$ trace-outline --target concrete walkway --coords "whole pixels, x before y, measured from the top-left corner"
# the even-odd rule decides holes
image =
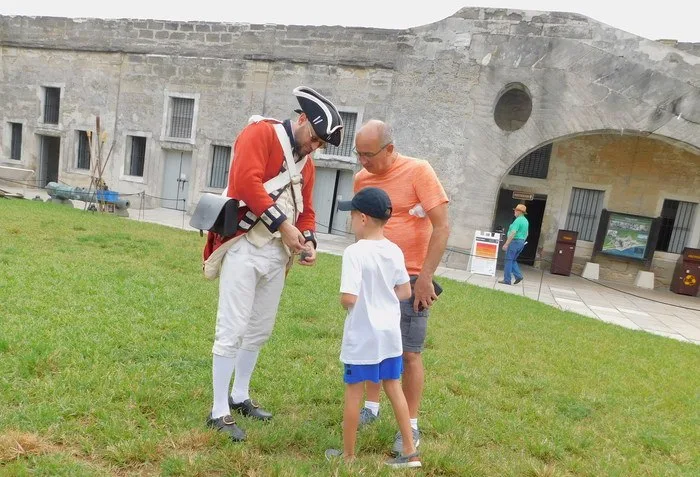
[[[612,283],[590,281],[574,276],[567,277],[551,274],[529,267],[522,267],[525,279],[520,284],[508,286],[496,283],[502,276],[492,277],[470,273],[464,270],[439,267],[436,274],[442,277],[519,295],[586,316],[632,329],[645,331],[682,341],[700,344],[700,298],[674,294],[667,290],[648,290]],[[160,224],[191,231],[196,230],[189,226],[190,216],[180,211],[162,208],[142,210],[129,209],[129,219]],[[319,233],[319,251],[342,256],[343,249],[353,242],[353,238]],[[38,195],[45,199],[48,197],[45,192],[4,186],[5,190],[24,193],[28,199]],[[75,201],[75,208],[83,208],[83,202]]]
[[[504,285],[496,283],[502,278],[502,272],[493,277],[470,273],[466,270],[462,270],[439,267],[436,275],[470,284],[524,296],[569,311],[632,329],[645,331],[683,341],[700,344],[700,298],[674,294],[667,290],[648,290],[612,283],[591,281],[575,276],[567,277],[553,274],[529,267],[521,267],[525,278],[519,285]],[[335,235],[319,234],[319,250],[328,253],[341,255],[345,247],[353,241],[349,238]]]

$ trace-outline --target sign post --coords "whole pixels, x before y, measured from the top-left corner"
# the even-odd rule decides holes
[[[472,253],[470,257],[470,273],[482,274],[494,277],[496,273],[497,260],[501,234],[497,233],[476,231],[471,249]]]

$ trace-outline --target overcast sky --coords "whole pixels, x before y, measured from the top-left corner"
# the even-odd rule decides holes
[[[464,6],[476,6],[548,11],[568,11],[582,14],[620,29],[651,39],[675,39],[688,42],[700,42],[700,0],[635,1],[627,0],[484,0],[476,2],[465,0],[347,0],[337,2],[313,0],[196,0],[192,1],[174,0],[164,1],[144,0],[0,0],[0,14],[76,17],[131,18],[261,23],[361,26],[388,28],[404,28],[434,22],[449,16]]]

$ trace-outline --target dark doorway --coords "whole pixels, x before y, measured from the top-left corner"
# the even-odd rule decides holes
[[[60,141],[60,137],[48,136],[44,136],[40,135],[40,158],[41,170],[39,187],[44,187],[50,182],[57,182],[59,174]]]
[[[514,219],[513,210],[517,204],[524,203],[527,207],[527,218],[529,222],[529,234],[526,245],[519,257],[517,262],[527,265],[534,265],[535,262],[547,197],[546,195],[538,194],[534,194],[533,200],[522,200],[513,198],[514,190],[501,189],[499,195],[494,223],[494,230],[497,231],[500,226],[503,230],[503,234],[507,232],[508,228]],[[499,270],[503,265],[504,253],[499,250],[498,266]]]

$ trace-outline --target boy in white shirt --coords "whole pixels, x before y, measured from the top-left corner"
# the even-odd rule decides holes
[[[375,187],[368,187],[359,191],[351,201],[339,202],[338,210],[351,211],[352,229],[358,241],[346,249],[343,255],[341,283],[341,305],[348,310],[345,322],[340,359],[344,365],[345,398],[343,436],[343,451],[332,449],[326,451],[327,459],[342,456],[347,462],[355,458],[354,450],[365,381],[381,382],[393,408],[403,439],[403,452],[385,464],[397,468],[422,466],[414,444],[408,408],[399,379],[403,370],[402,355],[403,351],[400,324],[400,300],[408,299],[411,295],[409,276],[405,267],[404,257],[399,247],[384,237],[383,229],[392,212],[391,202],[386,192]]]

